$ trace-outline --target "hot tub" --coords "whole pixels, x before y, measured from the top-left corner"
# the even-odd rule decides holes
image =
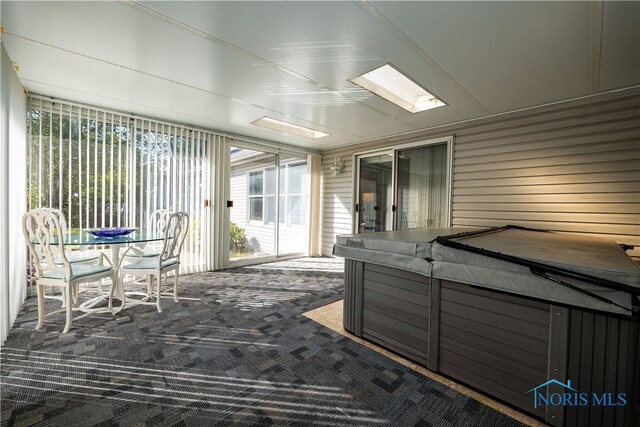
[[[406,356],[430,369],[451,377],[508,403],[553,425],[582,426],[634,426],[638,383],[638,296],[640,292],[640,269],[615,241],[506,226],[482,230],[437,228],[338,236],[334,253],[345,258],[344,328],[351,332]]]

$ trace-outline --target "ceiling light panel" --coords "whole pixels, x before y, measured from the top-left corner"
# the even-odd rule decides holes
[[[330,134],[312,129],[289,123],[271,118],[265,116],[251,123],[255,125],[287,133],[312,139],[315,139],[327,136]]]
[[[355,78],[351,79],[352,82],[389,101],[412,113],[415,113],[446,105],[444,102],[433,95],[395,68],[390,64],[386,64]]]

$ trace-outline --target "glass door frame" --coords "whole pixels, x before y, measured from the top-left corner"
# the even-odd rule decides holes
[[[454,136],[445,136],[431,139],[417,141],[376,150],[354,153],[352,157],[353,165],[353,178],[352,189],[353,193],[352,204],[352,233],[358,233],[359,213],[356,209],[356,205],[359,203],[360,179],[360,159],[369,157],[373,157],[383,155],[392,155],[392,194],[391,203],[392,217],[391,230],[396,230],[397,219],[398,189],[398,172],[397,168],[399,151],[446,143],[447,163],[446,182],[447,184],[446,195],[447,193],[445,219],[445,227],[450,227],[452,223],[453,178],[453,154]]]
[[[453,185],[453,135],[446,137],[436,138],[399,145],[393,147],[393,156],[394,160],[393,179],[394,186],[393,191],[393,208],[394,213],[393,220],[393,230],[396,230],[397,219],[398,193],[398,170],[396,166],[398,163],[398,156],[400,151],[425,147],[446,143],[447,162],[446,181],[446,201],[445,222],[444,227],[451,227],[452,221],[452,207]]]
[[[281,182],[279,173],[281,165],[280,155],[293,156],[305,159],[307,166],[307,175],[311,175],[309,154],[303,151],[297,152],[275,148],[236,139],[226,142],[223,154],[225,156],[224,179],[225,183],[224,200],[220,201],[225,205],[222,230],[224,237],[222,260],[222,269],[230,268],[303,257],[309,254],[310,211],[309,207],[310,179],[308,180],[307,197],[307,210],[306,217],[307,229],[305,233],[305,250],[302,252],[279,254],[279,236],[280,230],[279,211]],[[274,253],[262,256],[244,258],[231,260],[230,255],[229,236],[231,219],[230,208],[226,202],[231,201],[230,184],[231,168],[230,153],[232,147],[236,147],[264,153],[274,155],[275,177],[275,201],[274,246]]]
[[[393,147],[379,150],[355,153],[353,155],[353,178],[352,223],[352,233],[358,233],[358,227],[360,220],[359,204],[360,184],[360,160],[364,158],[374,157],[384,155],[388,155],[392,157],[392,181],[391,185],[392,191],[391,204],[393,205],[388,207],[392,209],[391,225],[395,224],[395,210],[391,207],[395,205],[396,178],[395,167],[396,157],[394,156]]]

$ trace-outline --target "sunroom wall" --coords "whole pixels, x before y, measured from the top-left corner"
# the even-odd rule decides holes
[[[321,246],[323,255],[331,255],[336,234],[352,233],[353,195],[353,154],[438,137],[454,136],[452,214],[452,225],[481,227],[514,224],[551,230],[607,237],[626,243],[640,245],[640,89],[634,88],[602,95],[456,124],[322,152],[322,209]],[[340,176],[334,176],[331,167],[337,157],[345,162],[345,170]],[[637,249],[632,255],[640,255]]]
[[[24,165],[26,161],[25,143],[26,139],[26,95],[3,44],[0,44],[1,89],[0,94],[0,345],[4,342],[26,296],[26,249],[22,234],[21,218],[26,209],[26,191],[23,185],[15,185],[26,181]]]

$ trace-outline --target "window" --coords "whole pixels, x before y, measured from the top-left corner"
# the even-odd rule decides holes
[[[263,221],[263,198],[264,184],[263,171],[249,172],[249,217],[250,221]]]
[[[307,201],[307,196],[306,192],[308,187],[308,182],[307,166],[305,162],[300,164],[287,165],[287,172],[288,176],[287,183],[287,191],[286,195],[287,201],[287,225],[306,225]]]
[[[28,100],[27,117],[28,134],[27,147],[27,208],[48,207],[61,209],[66,217],[68,229],[76,231],[87,228],[124,226],[144,228],[151,212],[161,208],[189,212],[192,227],[186,238],[184,255],[181,261],[181,272],[207,270],[208,222],[208,214],[200,200],[209,197],[209,171],[211,155],[210,148],[224,140],[222,136],[185,127],[181,125],[158,122],[148,119],[119,114],[86,106],[30,96]]]
[[[279,221],[282,226],[306,226],[308,176],[306,162],[281,165],[280,172]],[[273,224],[276,219],[276,167],[249,172],[249,184],[248,205],[250,221],[262,221],[266,224]]]
[[[275,198],[276,186],[275,167],[273,168],[269,168],[265,170],[265,179],[266,183],[265,188],[265,196],[266,204],[265,208],[266,212],[266,218],[265,223],[271,223],[275,222],[275,204],[276,206]]]
[[[451,222],[451,198],[453,137],[441,137],[428,140],[418,141],[378,151],[366,153],[357,156],[355,161],[354,186],[356,197],[356,213],[353,217],[353,231],[360,233],[379,231],[409,229],[421,227],[449,227]]]

